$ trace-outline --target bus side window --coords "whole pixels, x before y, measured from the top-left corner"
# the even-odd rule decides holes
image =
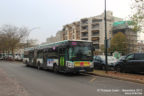
[[[64,55],[65,53],[65,49],[63,48],[59,48],[59,53],[60,55]]]
[[[72,57],[72,48],[69,48],[69,59],[73,58]]]
[[[65,49],[65,59],[68,60],[68,51],[69,50]]]

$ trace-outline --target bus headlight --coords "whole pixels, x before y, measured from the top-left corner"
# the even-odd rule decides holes
[[[74,63],[72,62],[67,62],[67,67],[70,68],[74,68]]]
[[[90,62],[90,68],[93,68],[94,67],[94,63],[92,62]]]

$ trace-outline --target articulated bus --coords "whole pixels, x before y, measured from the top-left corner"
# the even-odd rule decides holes
[[[54,43],[42,45],[40,45],[36,47],[30,48],[26,48],[24,51],[24,57],[23,62],[28,66],[38,67],[36,68],[41,69],[39,68],[46,69],[50,69],[54,71],[55,72],[65,72],[65,73],[69,72],[76,73],[85,72],[89,72],[93,71],[93,67],[94,67],[92,62],[93,58],[93,49],[92,42],[86,41],[80,41],[64,40],[66,41],[62,41]]]

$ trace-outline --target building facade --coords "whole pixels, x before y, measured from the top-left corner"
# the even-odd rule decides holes
[[[63,32],[62,38],[63,36],[63,40],[80,40],[80,22],[73,22],[73,23],[65,25],[64,27],[63,25],[62,34]]]
[[[96,16],[88,18],[82,18],[80,21],[65,25],[63,28],[63,40],[85,40],[92,41],[94,45],[95,49],[100,49],[100,46],[103,45],[104,45],[105,35],[104,14],[103,12],[101,15]],[[112,12],[111,11],[107,11],[107,36],[109,40],[111,38],[112,30],[113,23],[117,21],[121,21],[123,19],[116,17],[114,17]]]
[[[63,26],[62,30],[58,32],[56,36],[48,38],[47,41],[47,43],[58,42],[56,41],[67,40],[85,40],[92,41],[96,50],[99,50],[101,45],[104,45],[105,37],[105,28],[104,17],[104,13],[101,14],[97,16],[87,18],[83,18],[79,20],[81,21],[74,22],[70,24],[64,25],[66,26]],[[122,21],[122,19],[117,17],[114,17],[112,12],[111,11],[107,11],[107,35],[108,39],[111,39],[112,33],[113,23],[117,21]],[[58,40],[56,39],[59,38]]]

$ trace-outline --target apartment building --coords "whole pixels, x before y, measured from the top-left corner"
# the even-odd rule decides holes
[[[62,33],[63,40],[80,40],[80,22],[73,22],[73,23],[65,25],[65,27],[64,25],[62,30],[63,34]]]
[[[92,41],[94,45],[95,49],[99,49],[101,45],[104,45],[105,35],[104,14],[103,12],[102,14],[97,16],[86,18],[82,18],[80,21],[65,25],[63,28],[63,40],[85,40]],[[123,19],[116,17],[114,17],[112,12],[111,11],[107,11],[107,36],[109,40],[111,37],[113,22],[120,21]]]
[[[47,39],[47,42],[55,42],[57,41],[56,38],[63,38],[60,40],[85,40],[92,41],[96,50],[97,49],[99,50],[101,45],[104,45],[105,36],[105,32],[104,17],[104,13],[101,14],[97,16],[87,18],[83,18],[79,20],[81,21],[74,22],[70,24],[68,24],[62,27],[64,28],[59,32],[62,33],[55,36],[56,37],[51,37]],[[112,35],[112,31],[113,23],[117,21],[122,21],[122,19],[117,17],[114,17],[112,12],[111,11],[107,11],[107,35],[108,39],[110,39]]]

